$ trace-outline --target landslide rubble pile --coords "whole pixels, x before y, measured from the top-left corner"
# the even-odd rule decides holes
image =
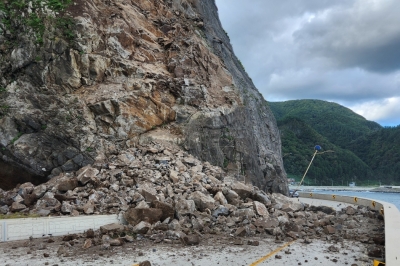
[[[0,191],[0,213],[8,215],[17,212],[44,216],[108,214],[118,214],[126,220],[126,225],[113,224],[104,226],[98,231],[89,230],[81,239],[84,250],[94,245],[101,245],[104,249],[140,239],[147,238],[156,242],[169,242],[178,240],[187,245],[198,244],[203,234],[223,234],[237,238],[237,244],[244,244],[240,238],[250,236],[273,237],[278,241],[286,241],[298,239],[307,245],[317,238],[339,243],[346,239],[356,240],[366,245],[370,256],[379,257],[384,253],[384,232],[382,218],[378,213],[365,207],[354,208],[348,207],[337,212],[331,208],[304,205],[281,194],[268,194],[253,186],[239,182],[232,177],[226,175],[222,169],[206,162],[202,162],[185,152],[175,147],[155,143],[128,149],[106,159],[98,157],[94,164],[82,168],[74,173],[60,175],[39,186],[26,183],[10,191]],[[77,236],[66,236],[65,241],[79,241]],[[256,246],[257,241],[247,243]],[[339,248],[332,245],[333,252]]]

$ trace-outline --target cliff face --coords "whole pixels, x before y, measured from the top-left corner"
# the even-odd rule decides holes
[[[4,163],[25,168],[35,175],[53,177],[63,172],[74,171],[97,160],[113,154],[118,150],[154,139],[172,141],[181,145],[191,153],[203,160],[222,166],[240,179],[244,178],[263,189],[269,191],[287,193],[286,174],[282,164],[280,138],[274,117],[238,61],[218,18],[217,9],[213,0],[199,1],[174,0],[168,1],[147,0],[123,1],[77,0],[68,6],[68,1],[59,1],[66,6],[58,8],[45,1],[41,5],[29,4],[14,7],[2,7],[0,47],[1,58],[0,75],[0,155]]]

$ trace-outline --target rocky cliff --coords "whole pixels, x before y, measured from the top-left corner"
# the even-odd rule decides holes
[[[43,177],[54,177],[63,172],[70,172],[114,154],[119,150],[132,147],[155,139],[177,143],[200,159],[222,167],[240,179],[245,179],[264,190],[287,194],[286,174],[283,167],[281,155],[281,142],[274,117],[234,54],[228,38],[219,21],[216,5],[213,0],[200,1],[194,0],[105,0],[57,0],[31,1],[1,1],[0,46],[0,155],[4,164],[26,169],[33,175]]]

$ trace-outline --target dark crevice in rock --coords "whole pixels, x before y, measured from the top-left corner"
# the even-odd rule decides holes
[[[30,182],[35,185],[39,185],[48,181],[47,177],[37,175],[30,173],[26,170],[21,167],[15,166],[0,159],[0,188],[4,190],[9,190],[15,187],[19,184],[24,184],[22,183]]]

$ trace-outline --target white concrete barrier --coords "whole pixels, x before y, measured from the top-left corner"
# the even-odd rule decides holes
[[[58,236],[76,233],[82,233],[89,229],[99,229],[101,226],[112,223],[123,223],[123,220],[117,215],[91,215],[89,216],[65,217],[48,217],[38,218],[4,219],[0,220],[0,242],[29,239],[31,237],[36,238],[52,236]]]
[[[400,213],[396,206],[387,202],[379,201],[372,199],[361,198],[348,196],[344,196],[332,194],[321,194],[309,192],[299,192],[300,198],[312,198],[316,199],[347,203],[369,207],[374,210],[378,211],[384,216],[385,228],[385,260],[386,266],[400,266],[400,252],[398,246],[398,242],[400,238]]]
[[[334,201],[346,203],[368,207],[369,207],[374,210],[379,211],[383,211],[384,206],[382,202],[376,200],[363,198],[348,196],[344,196],[333,194],[321,194],[310,192],[298,192],[300,197],[307,198],[312,198],[316,199]]]

